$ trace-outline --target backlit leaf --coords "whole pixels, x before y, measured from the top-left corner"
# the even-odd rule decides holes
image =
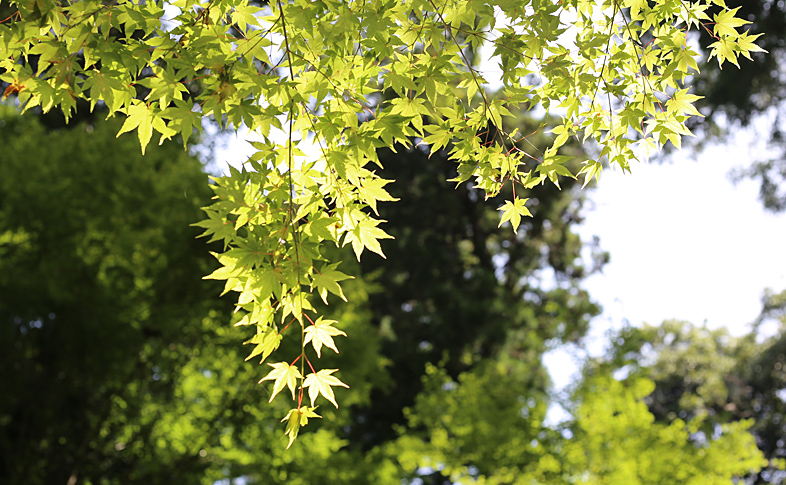
[[[331,375],[339,369],[325,369],[312,373],[307,376],[304,383],[304,387],[308,388],[312,407],[316,399],[320,394],[338,408],[332,387],[339,386],[347,388],[350,387]]]

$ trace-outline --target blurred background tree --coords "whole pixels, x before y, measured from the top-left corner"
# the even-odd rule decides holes
[[[723,425],[751,420],[751,430],[769,465],[745,478],[745,484],[784,483],[786,477],[786,340],[782,332],[786,326],[786,292],[768,295],[765,299],[764,311],[751,332],[740,337],[733,337],[724,329],[713,330],[678,321],[668,321],[658,326],[628,327],[611,339],[614,344],[605,358],[590,364],[585,371],[587,375],[616,373],[634,378],[643,377],[654,380],[654,390],[644,399],[657,422],[672,423],[681,420],[692,420],[700,424],[693,435],[696,442],[724,434]],[[777,332],[762,333],[760,327],[765,322],[777,325]]]

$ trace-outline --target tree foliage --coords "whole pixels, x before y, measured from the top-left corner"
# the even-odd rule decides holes
[[[125,476],[129,483],[205,471],[196,450],[192,455],[184,452],[185,436],[174,433],[162,437],[159,417],[165,403],[173,402],[180,373],[190,366],[194,348],[210,337],[204,330],[219,325],[229,308],[212,297],[217,288],[198,278],[212,266],[189,223],[201,217],[197,206],[211,197],[198,163],[176,146],[155,147],[143,158],[133,140],[114,140],[119,124],[84,125],[48,133],[36,119],[19,118],[16,108],[1,106],[0,131],[5,141],[0,171],[0,394],[0,481],[7,483],[65,483],[70,479],[96,483],[101,476]],[[192,440],[194,447],[204,443],[201,438]],[[196,411],[192,419],[201,422]]]
[[[578,220],[578,182],[534,188],[532,198],[539,210],[522,223],[521,235],[499,227],[494,204],[485,204],[474,189],[445,182],[454,167],[444,154],[435,154],[425,170],[426,154],[418,149],[382,154],[392,194],[404,200],[380,209],[396,239],[387,264],[365,258],[342,289],[350,304],[318,307],[325,320],[337,318],[350,336],[339,355],[323,347],[326,368],[339,366],[354,379],[352,388],[344,391],[340,410],[328,405],[289,449],[275,423],[289,408],[279,397],[270,407],[255,405],[270,400],[270,388],[252,385],[255,366],[243,360],[257,345],[236,346],[235,330],[225,325],[226,307],[215,300],[216,288],[197,277],[211,264],[184,222],[198,217],[197,208],[208,196],[198,165],[172,146],[155,147],[142,159],[130,139],[113,140],[118,125],[101,123],[48,133],[34,120],[6,113],[0,131],[9,139],[0,168],[4,185],[0,201],[0,323],[4,332],[0,357],[0,482],[37,484],[75,480],[89,483],[207,483],[240,477],[248,483],[398,483],[417,478],[426,483],[573,483],[577,480],[628,483],[661,483],[686,461],[681,478],[730,477],[746,473],[760,459],[743,424],[729,428],[722,440],[697,448],[690,438],[691,424],[653,422],[641,399],[650,386],[641,380],[622,383],[597,375],[576,394],[575,420],[556,429],[543,423],[549,402],[548,379],[540,359],[549,342],[575,340],[584,333],[590,316],[598,312],[578,285],[586,271],[580,264],[581,243],[571,229]],[[282,352],[296,352],[301,342],[288,335],[281,342]],[[424,221],[422,207],[432,208],[441,215]],[[554,272],[554,286],[541,281],[544,271]]]
[[[738,66],[738,57],[760,50],[754,42],[759,35],[741,31],[746,22],[726,8],[710,17],[707,9],[723,0],[688,2],[634,0],[500,1],[282,1],[258,8],[240,0],[181,0],[166,2],[34,0],[11,2],[16,9],[0,28],[0,78],[8,84],[3,96],[15,94],[25,109],[61,107],[67,117],[81,98],[124,118],[118,134],[136,132],[144,154],[155,133],[161,142],[177,136],[186,142],[205,117],[212,117],[222,126],[252,131],[257,152],[228,176],[214,180],[215,203],[206,208],[205,234],[225,247],[216,255],[221,267],[208,277],[226,281],[225,291],[238,292],[235,323],[256,328],[255,352],[265,362],[278,348],[281,336],[300,334],[300,351],[274,363],[262,381],[273,380],[273,395],[288,387],[295,405],[285,418],[289,436],[293,438],[319,402],[334,401],[332,388],[344,383],[314,362],[313,356],[343,331],[340,323],[320,331],[312,293],[342,298],[341,283],[349,277],[328,256],[327,245],[351,246],[358,260],[366,250],[385,256],[381,242],[389,237],[378,215],[378,202],[394,200],[373,167],[380,165],[377,149],[418,141],[433,152],[446,147],[457,166],[456,183],[470,181],[489,198],[509,187],[510,197],[501,207],[501,219],[517,230],[529,214],[528,191],[547,180],[559,187],[561,179],[584,175],[584,184],[599,176],[605,162],[627,170],[638,149],[649,152],[669,142],[679,147],[697,98],[684,82],[697,68],[696,53],[687,39],[691,29],[706,29],[714,38],[710,55]],[[505,131],[503,121],[521,108],[560,115],[550,146],[541,152],[519,147],[529,134]],[[502,71],[500,93],[494,96],[472,53],[488,42]],[[574,135],[597,144],[596,156],[572,171],[562,147]],[[304,412],[305,391],[316,398]]]
[[[428,380],[430,391],[420,396],[411,418],[427,426],[423,435],[409,434],[399,439],[401,461],[423,469],[441,468],[440,476],[449,477],[450,483],[507,484],[658,484],[672,481],[689,484],[724,484],[750,473],[759,471],[766,462],[748,430],[752,424],[750,420],[719,426],[718,433],[697,440],[697,433],[703,423],[701,419],[658,422],[648,409],[645,399],[656,386],[653,381],[640,377],[620,381],[607,374],[599,373],[587,377],[576,391],[572,411],[575,417],[559,430],[544,425],[546,404],[533,393],[523,404],[515,389],[525,375],[511,372],[517,364],[508,360],[504,366],[497,363],[484,367],[482,371],[463,374],[455,381],[432,369]]]
[[[658,422],[670,423],[691,419],[697,423],[695,434],[701,437],[718,436],[726,432],[722,427],[740,423],[747,423],[759,449],[767,460],[763,468],[748,475],[745,484],[782,483],[786,476],[786,447],[783,440],[786,411],[783,390],[786,385],[786,341],[782,335],[784,320],[784,293],[767,295],[762,315],[749,334],[733,338],[725,329],[713,330],[676,321],[666,321],[662,325],[623,329],[614,339],[615,344],[606,360],[594,367],[609,372],[619,368],[631,376],[652,379],[655,385],[645,402]],[[779,323],[777,335],[764,338],[760,330],[761,323],[774,320]]]

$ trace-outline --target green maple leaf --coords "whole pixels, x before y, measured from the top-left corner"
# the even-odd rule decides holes
[[[744,33],[739,35],[736,41],[737,46],[741,54],[750,60],[752,60],[749,52],[762,52],[767,53],[766,50],[758,46],[753,42],[763,34],[749,35],[748,36],[749,30]]]
[[[338,406],[331,386],[341,386],[346,388],[350,387],[342,382],[331,374],[339,369],[324,369],[314,373],[309,374],[305,379],[304,386],[308,388],[312,407],[314,404],[315,400],[320,394],[333,404],[337,409]]]
[[[289,434],[289,441],[287,446],[287,450],[297,437],[300,428],[308,423],[308,418],[322,418],[314,412],[316,407],[305,408],[301,407],[302,408],[291,409],[285,417],[280,421],[282,422],[287,421],[285,436]]]
[[[714,33],[719,36],[730,36],[735,37],[738,35],[735,28],[749,23],[751,22],[735,17],[736,12],[741,8],[738,7],[730,10],[725,10],[715,15],[714,18],[715,23],[714,28]]]
[[[519,226],[522,216],[531,216],[530,211],[525,206],[525,204],[528,199],[518,198],[513,202],[507,200],[504,205],[497,210],[503,211],[502,217],[498,227],[502,226],[503,222],[510,221],[515,232]]]
[[[226,280],[230,278],[239,276],[241,272],[237,267],[237,259],[225,253],[221,254],[213,252],[209,253],[218,260],[221,266],[210,274],[201,279],[205,279]]]
[[[267,364],[274,368],[269,374],[259,381],[260,383],[266,380],[275,380],[274,384],[274,388],[269,401],[270,403],[280,391],[286,386],[291,390],[293,401],[295,397],[295,390],[297,383],[297,379],[301,379],[302,375],[296,366],[283,362],[279,362],[274,364]]]
[[[359,261],[364,248],[376,253],[386,259],[378,240],[381,239],[393,238],[391,236],[375,226],[384,221],[367,218],[359,222],[352,231],[348,232],[344,241],[344,245],[351,243],[356,256]]]
[[[103,99],[112,114],[120,108],[123,101],[123,96],[126,92],[122,82],[118,78],[120,75],[113,71],[103,72],[94,70],[93,74],[84,82],[83,89],[90,88],[90,109],[93,110],[98,100]],[[116,97],[115,93],[119,94]]]
[[[167,107],[162,113],[162,117],[166,118],[171,120],[170,126],[182,135],[183,141],[185,147],[195,128],[201,132],[201,121],[200,114],[192,110],[192,106],[185,101],[174,99],[174,106]]]
[[[274,327],[267,327],[264,332],[257,333],[255,336],[243,344],[256,344],[256,346],[251,353],[245,360],[247,361],[260,354],[261,352],[262,356],[261,363],[279,346],[282,336]]]
[[[134,100],[133,104],[128,108],[127,113],[128,116],[117,135],[118,137],[122,134],[137,129],[139,141],[140,141],[142,153],[145,154],[145,149],[149,142],[152,136],[153,124],[153,115],[146,104],[138,100]]]
[[[559,190],[559,176],[565,176],[573,178],[576,178],[569,169],[562,164],[571,159],[573,157],[556,154],[557,150],[556,146],[553,146],[544,152],[543,162],[537,167],[536,171],[548,177],[555,185]],[[530,216],[529,211],[526,211],[526,213],[522,212],[519,214]]]
[[[585,162],[584,167],[580,170],[579,174],[585,174],[585,179],[582,185],[582,189],[595,177],[598,181],[603,168],[602,163],[597,161],[589,160]]]
[[[641,17],[640,13],[642,9],[648,9],[648,4],[647,0],[627,0],[624,4],[625,6],[630,8],[630,13],[631,19],[636,20],[640,19]]]
[[[304,345],[311,342],[317,354],[321,359],[321,349],[323,345],[334,350],[337,354],[339,352],[333,340],[332,336],[347,336],[344,332],[332,326],[334,324],[339,322],[332,320],[323,320],[321,316],[315,323],[305,329],[305,336]]]
[[[338,263],[331,265],[325,265],[321,270],[312,276],[312,288],[316,285],[320,296],[326,305],[328,304],[327,299],[327,293],[330,292],[340,297],[343,301],[347,301],[342,289],[337,281],[342,281],[348,279],[353,279],[353,277],[336,270]]]
[[[675,92],[670,100],[667,101],[666,105],[668,113],[675,113],[679,115],[683,115],[687,114],[691,115],[702,116],[700,112],[693,106],[693,102],[702,98],[702,97],[687,93],[688,89],[683,89]]]
[[[133,104],[127,109],[127,118],[117,134],[118,138],[123,133],[137,129],[139,139],[143,156],[146,148],[149,143],[154,128],[162,135],[159,145],[165,140],[177,133],[174,129],[169,128],[161,116],[153,111],[152,106],[138,100],[134,100]]]
[[[423,142],[429,145],[432,154],[437,152],[442,148],[448,145],[452,138],[452,133],[447,126],[443,126],[429,125],[424,129],[431,134],[423,139]]]
[[[236,236],[236,232],[232,223],[227,221],[217,212],[213,210],[205,210],[208,219],[196,223],[190,224],[193,226],[205,228],[204,232],[197,237],[212,236],[207,243],[223,240],[225,249],[229,243]]]
[[[400,200],[391,196],[383,187],[393,181],[379,178],[377,178],[364,180],[358,190],[360,196],[372,209],[378,216],[377,205],[377,201],[395,201]]]
[[[711,48],[711,56],[715,56],[718,60],[720,67],[722,63],[727,60],[739,67],[737,60],[737,55],[733,48],[731,41],[725,39],[714,42],[708,46]]]

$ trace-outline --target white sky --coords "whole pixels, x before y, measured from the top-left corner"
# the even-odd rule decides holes
[[[603,314],[593,321],[588,342],[590,354],[599,355],[607,341],[605,334],[610,329],[620,328],[626,320],[635,326],[643,323],[658,324],[667,319],[681,319],[713,328],[726,327],[735,335],[744,334],[761,310],[761,298],[766,287],[778,291],[786,289],[786,214],[775,215],[764,211],[758,199],[758,183],[748,178],[733,184],[730,171],[748,166],[757,158],[766,156],[766,137],[755,133],[765,133],[766,118],[755,128],[742,133],[725,145],[715,145],[698,154],[687,149],[674,155],[671,162],[633,165],[633,174],[605,171],[598,187],[591,195],[585,222],[580,230],[584,240],[599,235],[601,248],[609,252],[611,260],[602,273],[591,277],[584,283],[592,298],[603,306]],[[557,389],[567,385],[576,377],[578,357],[574,349],[557,349],[544,357]]]
[[[627,318],[633,323],[647,322],[655,324],[669,318],[685,319],[701,325],[705,320],[710,327],[726,326],[735,334],[745,333],[746,325],[759,314],[763,289],[768,286],[778,290],[786,288],[786,215],[765,213],[757,198],[758,186],[755,181],[745,180],[735,185],[730,181],[729,171],[750,161],[741,146],[711,148],[694,160],[681,155],[674,163],[636,167],[633,175],[608,174],[592,197],[596,209],[588,213],[582,235],[598,234],[601,238],[601,246],[611,254],[611,261],[602,274],[591,276],[586,285],[594,297],[603,304],[606,316],[615,319]]]

